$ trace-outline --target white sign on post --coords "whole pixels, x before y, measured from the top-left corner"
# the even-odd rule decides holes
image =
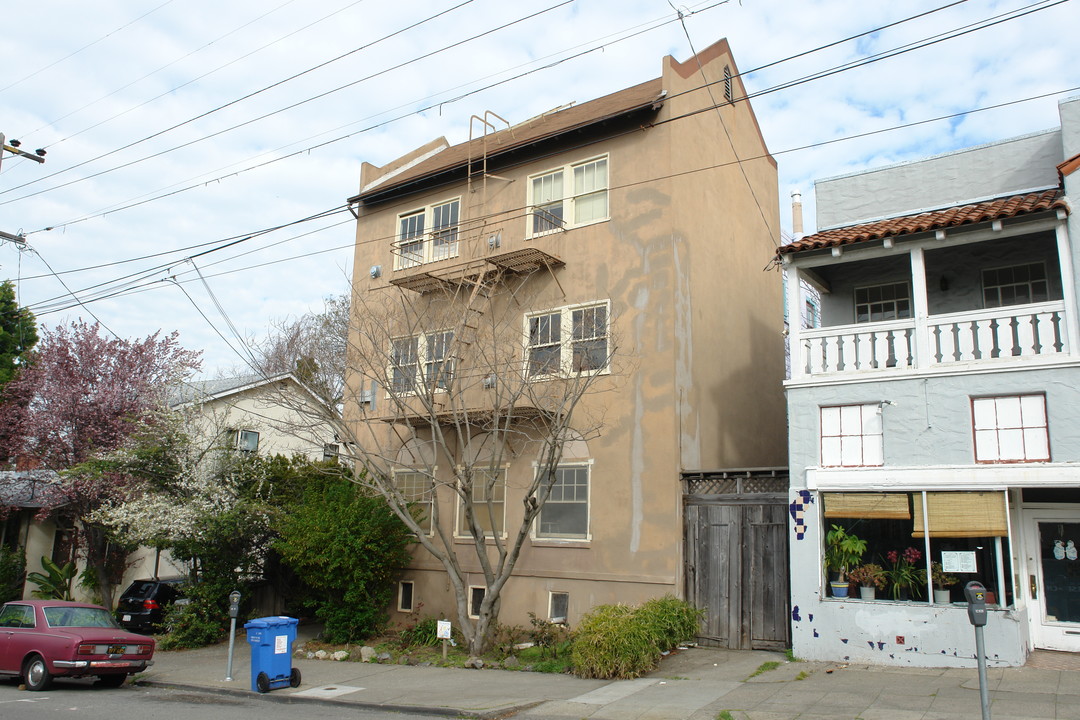
[[[437,623],[437,638],[446,640],[451,639],[451,622],[447,620],[439,620]]]

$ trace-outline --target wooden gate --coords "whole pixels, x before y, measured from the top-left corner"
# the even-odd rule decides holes
[[[722,471],[706,473],[683,473],[686,599],[705,611],[698,641],[703,645],[737,649],[783,649],[790,646],[789,588],[787,509],[788,471],[784,468]]]

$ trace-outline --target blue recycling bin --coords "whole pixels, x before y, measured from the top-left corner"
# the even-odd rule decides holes
[[[244,625],[251,651],[251,690],[261,693],[288,686],[299,687],[301,679],[299,670],[291,667],[292,645],[295,640],[298,622],[296,618],[281,616],[254,618]]]

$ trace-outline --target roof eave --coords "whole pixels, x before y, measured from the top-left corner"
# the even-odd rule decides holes
[[[626,117],[645,110],[655,111],[662,106],[667,92],[662,90],[658,95],[650,99],[605,115],[589,118],[573,125],[531,137],[523,141],[506,145],[487,155],[489,160],[567,135],[597,125],[622,117]],[[386,197],[408,193],[412,187],[421,186],[445,175],[464,169],[468,164],[467,160],[454,162],[444,166],[432,169],[422,175],[411,177],[401,183],[381,185],[348,198],[348,204],[377,201]]]

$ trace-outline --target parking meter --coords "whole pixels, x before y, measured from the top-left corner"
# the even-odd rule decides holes
[[[241,593],[238,591],[234,591],[229,594],[230,607],[229,608],[229,614],[230,618],[237,618],[239,611],[239,602],[241,598]]]
[[[970,581],[964,586],[964,591],[968,604],[968,614],[970,623],[976,627],[980,627],[985,626],[987,622],[986,599],[986,589],[979,581]]]
[[[236,629],[236,621],[239,611],[239,604],[242,594],[238,591],[233,591],[228,595],[230,604],[229,609],[230,624],[229,641],[229,651],[226,675],[225,681],[233,681],[232,673],[233,657],[233,653]]]

